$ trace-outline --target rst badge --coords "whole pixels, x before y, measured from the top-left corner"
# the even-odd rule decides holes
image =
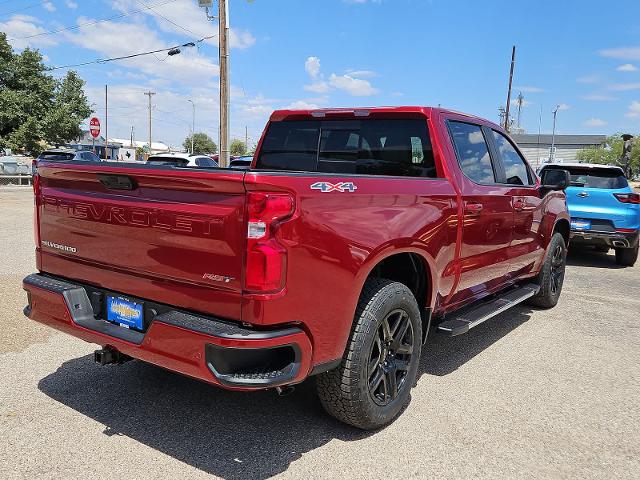
[[[340,182],[336,183],[324,182],[316,182],[309,187],[312,189],[319,190],[324,193],[336,191],[339,192],[349,192],[353,193],[357,188],[353,182]]]

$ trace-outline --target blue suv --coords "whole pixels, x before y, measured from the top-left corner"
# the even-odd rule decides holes
[[[638,258],[640,222],[640,194],[634,193],[620,167],[608,165],[574,163],[572,164],[549,164],[541,167],[540,174],[546,169],[562,169],[570,171],[571,185],[566,191],[567,204],[571,218],[571,243],[592,245],[599,251],[608,252],[611,247],[615,249],[616,262],[620,265],[633,266]]]

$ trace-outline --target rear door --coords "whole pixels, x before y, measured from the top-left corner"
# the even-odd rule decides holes
[[[138,297],[231,318],[239,318],[241,286],[246,236],[244,223],[245,192],[242,172],[164,167],[84,163],[70,164],[45,163],[39,164],[40,186],[38,209],[40,232],[40,269],[45,272],[85,282]]]
[[[465,118],[450,117],[446,122],[459,166],[456,170],[463,203],[463,214],[462,237],[459,261],[459,282],[455,293],[449,301],[451,309],[458,303],[481,297],[505,284],[505,275],[509,269],[509,257],[508,253],[512,237],[514,217],[509,187],[499,183],[498,171],[490,149],[490,131],[479,124],[471,122]]]

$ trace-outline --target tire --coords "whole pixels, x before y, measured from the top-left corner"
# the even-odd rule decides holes
[[[615,252],[616,264],[623,266],[633,266],[637,260],[639,251],[639,246],[637,245],[633,248],[616,248]]]
[[[384,279],[371,279],[366,282],[357,307],[351,334],[341,364],[336,369],[319,375],[316,380],[319,398],[325,410],[336,419],[358,428],[368,430],[379,428],[393,421],[407,405],[411,389],[415,381],[421,352],[422,334],[420,310],[413,294],[404,284]]]
[[[604,253],[608,253],[610,249],[609,246],[605,245],[595,245],[594,248],[596,252]]]
[[[537,294],[529,299],[527,303],[534,306],[542,308],[553,308],[558,302],[562,288],[565,273],[567,250],[564,239],[560,233],[554,233],[549,244],[546,254],[538,279],[540,290]]]

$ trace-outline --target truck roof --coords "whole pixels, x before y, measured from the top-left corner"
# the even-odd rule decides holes
[[[422,106],[381,106],[377,107],[320,108],[318,109],[284,109],[276,110],[271,114],[270,121],[281,121],[290,117],[308,117],[323,118],[328,116],[335,117],[365,117],[379,115],[404,113],[421,114],[429,117],[439,113],[448,113],[467,117],[467,118],[489,124],[502,130],[502,127],[486,119],[473,115],[453,110],[438,107]]]

